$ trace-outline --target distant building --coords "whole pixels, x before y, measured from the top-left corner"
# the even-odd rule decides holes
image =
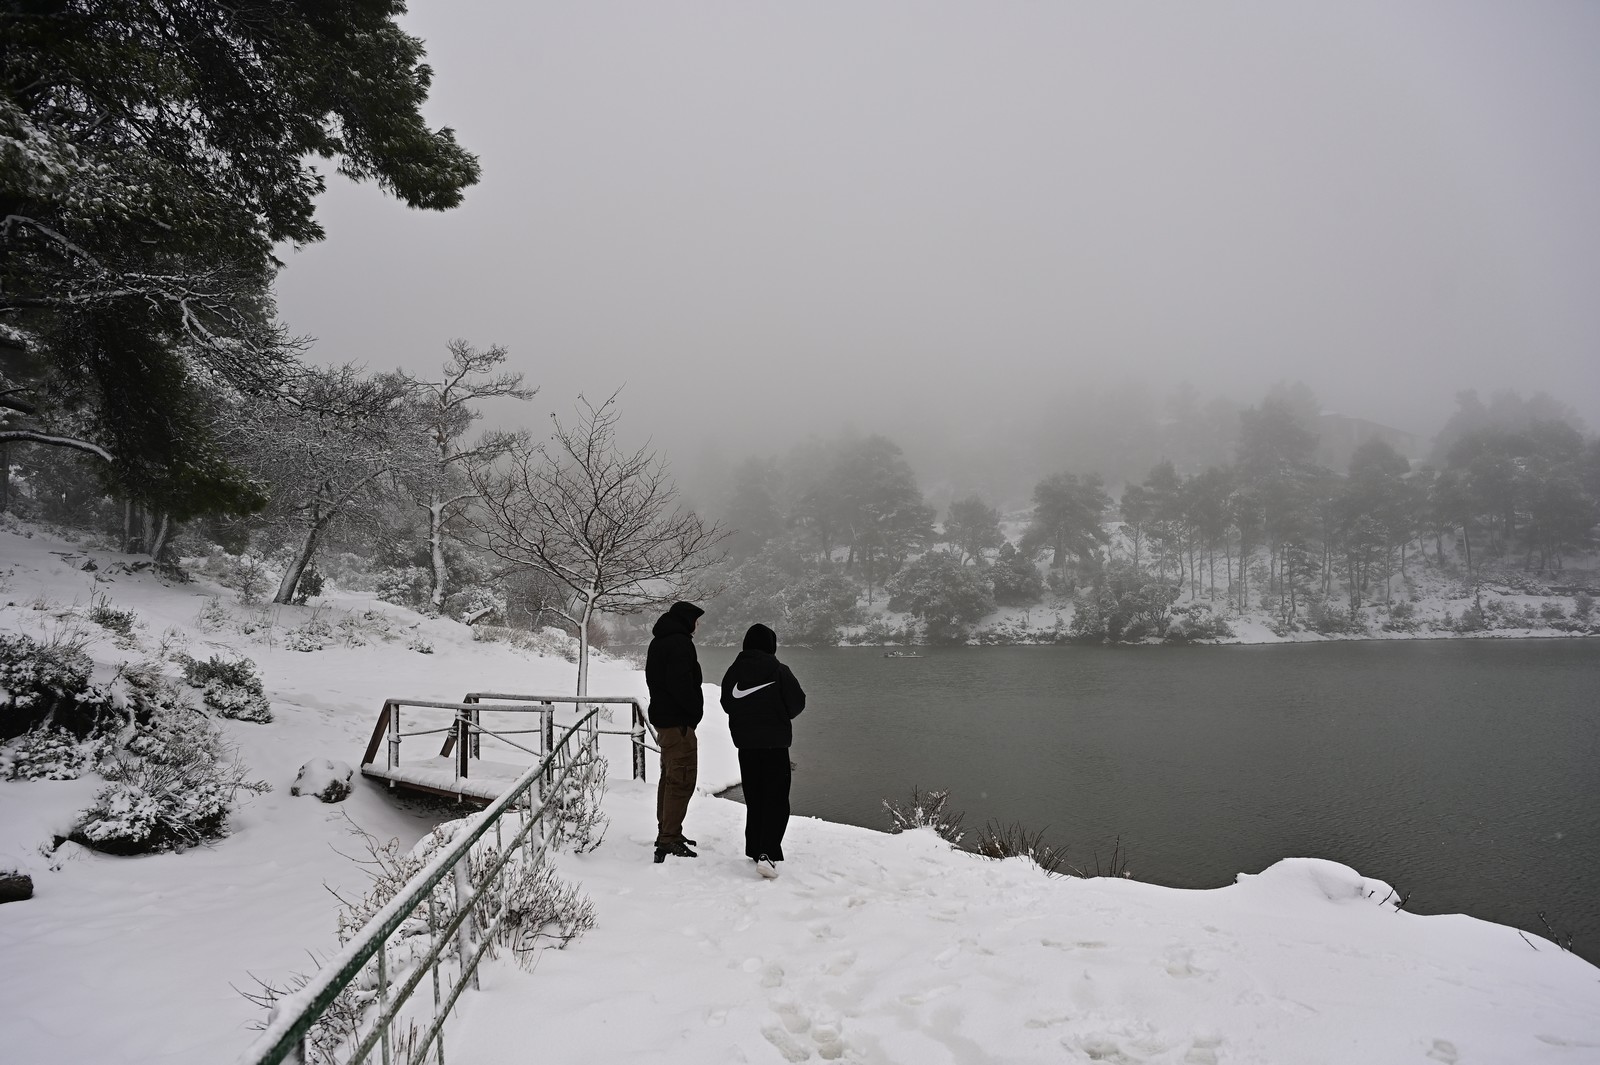
[[[1347,472],[1351,458],[1358,447],[1374,438],[1383,440],[1414,464],[1422,459],[1426,443],[1421,437],[1374,422],[1325,410],[1318,415],[1315,431],[1319,434],[1316,462],[1340,473]]]

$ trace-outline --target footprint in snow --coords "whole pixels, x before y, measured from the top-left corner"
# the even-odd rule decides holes
[[[1456,1048],[1451,1042],[1441,1039],[1434,1039],[1431,1048],[1425,1056],[1430,1059],[1451,1065],[1455,1065],[1458,1059],[1458,1053]]]

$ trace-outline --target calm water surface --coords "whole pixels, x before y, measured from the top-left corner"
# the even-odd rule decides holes
[[[1417,913],[1461,912],[1539,932],[1541,909],[1558,933],[1575,932],[1574,950],[1600,964],[1600,640],[1465,640],[1204,648],[934,648],[916,660],[885,659],[877,648],[779,649],[807,690],[810,706],[796,723],[794,797],[795,813],[885,829],[882,798],[906,799],[914,787],[947,789],[972,838],[990,819],[1040,828],[1078,864],[1106,861],[1119,835],[1135,879],[1178,887],[1215,888],[1290,855],[1330,858],[1397,886]],[[701,648],[707,680],[719,680],[735,650]]]

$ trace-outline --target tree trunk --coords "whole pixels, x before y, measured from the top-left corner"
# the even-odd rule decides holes
[[[580,697],[586,696],[588,687],[589,627],[593,615],[595,594],[592,587],[586,591],[584,604],[579,623],[579,642],[577,686],[576,695]],[[580,705],[580,715],[583,710]]]
[[[171,521],[170,515],[163,513],[160,518],[155,535],[152,541],[150,553],[153,560],[160,564],[162,554],[166,551],[173,531],[177,523]]]
[[[9,507],[10,479],[9,444],[0,443],[0,513],[6,513]]]
[[[441,612],[445,596],[444,591],[447,579],[446,562],[443,550],[443,521],[444,505],[435,494],[427,508],[429,515],[429,539],[431,558],[432,587],[430,597],[430,603],[434,612]]]
[[[321,522],[312,525],[294,559],[286,570],[272,601],[278,604],[288,604],[292,601],[299,582],[315,551],[322,526]]]

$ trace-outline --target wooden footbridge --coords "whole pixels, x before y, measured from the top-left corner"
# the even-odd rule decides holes
[[[626,705],[631,711],[627,729],[598,727],[605,711],[588,719],[587,730],[598,735],[625,735],[632,739],[632,778],[645,780],[646,751],[659,749],[640,702],[632,697],[541,695],[471,692],[458,703],[388,698],[377,720],[360,767],[364,776],[386,782],[390,788],[435,794],[477,804],[491,803],[530,769],[555,751],[557,716],[581,719],[592,709]],[[442,737],[436,756],[430,743],[409,745],[402,760],[402,740]]]

